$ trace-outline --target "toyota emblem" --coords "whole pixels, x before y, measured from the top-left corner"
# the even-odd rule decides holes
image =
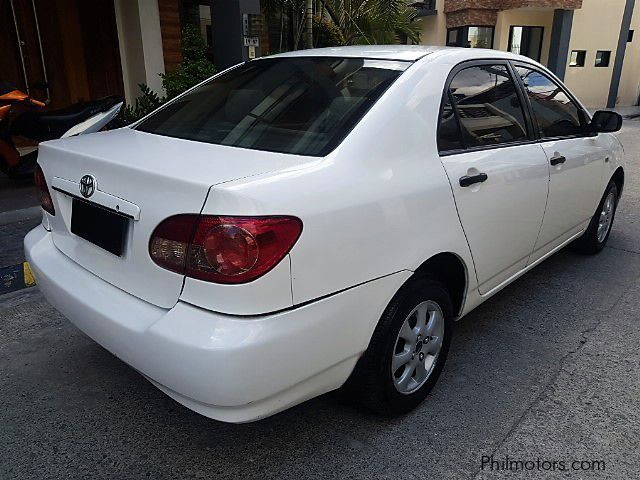
[[[91,197],[94,193],[97,186],[96,178],[88,174],[83,176],[80,180],[79,185],[80,192],[83,197],[87,198]]]

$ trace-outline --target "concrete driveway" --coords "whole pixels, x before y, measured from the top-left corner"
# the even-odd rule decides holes
[[[39,205],[39,195],[32,179],[30,178],[22,180],[13,180],[0,173],[0,213],[13,210],[22,209],[34,206]]]
[[[449,362],[431,397],[412,414],[396,419],[384,419],[343,404],[334,394],[324,396],[257,423],[235,426],[206,419],[173,402],[126,365],[83,335],[47,304],[34,287],[0,297],[0,479],[137,478],[296,479],[317,478],[398,479],[589,478],[631,479],[640,477],[640,355],[640,172],[637,161],[640,150],[640,121],[627,121],[621,135],[629,160],[626,186],[608,247],[600,254],[591,258],[563,250],[459,322]],[[34,222],[0,226],[0,266],[22,261],[20,239]],[[524,471],[502,470],[507,458],[523,465]]]

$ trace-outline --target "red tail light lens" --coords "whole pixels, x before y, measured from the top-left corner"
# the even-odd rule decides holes
[[[42,170],[40,165],[36,165],[36,167],[34,175],[35,183],[38,189],[42,208],[51,215],[55,215],[55,211],[52,199]]]
[[[233,284],[247,283],[260,277],[277,265],[291,249],[301,234],[303,224],[298,218],[289,216],[248,217],[179,215],[170,218],[161,223],[154,232],[150,244],[150,255],[155,262],[164,268],[195,278],[216,283]]]

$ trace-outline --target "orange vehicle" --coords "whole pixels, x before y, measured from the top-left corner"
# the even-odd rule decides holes
[[[103,128],[116,117],[123,103],[119,97],[113,96],[89,102],[82,102],[63,109],[47,111],[45,103],[38,101],[9,83],[0,81],[0,171],[12,178],[26,178],[32,176],[37,159],[38,143],[48,140],[95,132]]]

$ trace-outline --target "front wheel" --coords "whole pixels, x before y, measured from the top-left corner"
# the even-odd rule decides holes
[[[574,244],[574,248],[582,253],[593,254],[600,252],[605,246],[610,234],[614,219],[619,199],[619,191],[616,183],[612,179],[609,183],[594,215],[586,231]]]
[[[345,386],[347,393],[368,408],[385,415],[394,415],[406,413],[421,403],[434,386],[444,366],[450,345],[453,317],[453,309],[449,294],[441,283],[424,278],[413,279],[399,291],[385,311],[374,332],[369,346]]]

